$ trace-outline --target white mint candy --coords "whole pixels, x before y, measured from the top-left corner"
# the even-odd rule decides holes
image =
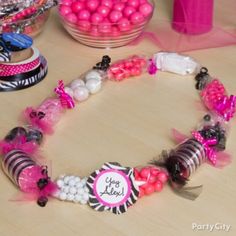
[[[87,204],[87,201],[83,199],[79,202],[84,205]]]
[[[87,182],[87,178],[85,178],[81,180],[82,185],[85,186]]]
[[[96,79],[100,81],[102,80],[102,76],[101,75],[98,71],[94,70],[92,70],[88,72],[85,76],[85,80],[87,81],[91,79]]]
[[[62,191],[65,193],[69,193],[69,188],[70,190],[69,186],[66,186],[62,188]]]
[[[93,94],[94,94],[100,91],[102,82],[100,80],[96,79],[90,79],[86,82],[86,86],[90,93]]]
[[[79,188],[78,190],[77,188],[77,192],[79,195],[83,195],[84,193],[84,189],[83,188]]]
[[[64,179],[64,183],[67,184],[68,184],[68,183],[70,179],[70,177],[69,176],[65,176]]]
[[[73,91],[74,90],[78,87],[80,86],[84,86],[85,84],[83,80],[79,79],[76,79],[72,81],[70,85],[70,87]]]
[[[67,198],[67,194],[63,192],[62,191],[59,195],[60,200],[66,200]]]
[[[79,202],[82,200],[82,196],[80,195],[75,195],[74,200],[74,201]]]
[[[83,185],[81,181],[77,183],[76,186],[78,189],[83,187]]]
[[[75,183],[74,177],[70,179],[68,184],[70,185],[68,186],[72,186],[70,187],[75,186],[76,182]]]
[[[68,202],[69,201],[73,201],[74,199],[74,195],[72,194],[68,194],[67,197]]]
[[[73,97],[73,90],[71,88],[67,87],[64,88],[66,89],[64,89],[66,93],[70,95],[70,97],[74,98]]]
[[[79,177],[75,177],[75,181],[77,184],[80,180],[80,178]]]
[[[71,187],[69,190],[70,194],[74,194],[73,195],[77,193],[77,189],[75,187]]]
[[[74,99],[78,101],[79,102],[81,102],[87,99],[88,99],[89,95],[89,90],[84,86],[81,86],[77,87],[74,91]]]
[[[89,194],[88,193],[84,193],[82,196],[85,201],[88,201],[89,199]]]
[[[60,179],[58,179],[57,182],[57,186],[60,188],[64,186],[64,181]]]

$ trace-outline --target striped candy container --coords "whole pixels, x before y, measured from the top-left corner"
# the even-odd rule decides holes
[[[56,185],[52,182],[48,176],[47,169],[45,166],[41,166],[37,165],[35,161],[26,153],[20,150],[13,150],[3,156],[2,161],[2,166],[3,170],[12,182],[22,191],[26,193],[32,194],[37,200],[38,205],[45,206],[48,200],[47,197],[53,194],[57,189]]]

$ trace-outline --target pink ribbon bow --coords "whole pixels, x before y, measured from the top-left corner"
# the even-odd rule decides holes
[[[234,114],[236,110],[236,96],[232,95],[230,97],[226,96],[224,96],[216,103],[214,108],[218,114],[219,114],[224,117],[225,120],[228,121],[232,118],[233,118]]]
[[[54,90],[57,95],[58,95],[60,100],[63,107],[68,107],[66,108],[71,109],[75,107],[75,104],[72,97],[67,93],[65,92],[64,88],[64,84],[62,80],[61,79],[58,83],[58,85]]]
[[[206,140],[207,139],[204,139],[200,133],[196,131],[193,131],[192,134],[195,139],[202,144],[205,150],[206,154],[207,157],[210,162],[214,165],[216,165],[216,151],[210,146],[213,145],[217,144],[217,140],[215,138]]]

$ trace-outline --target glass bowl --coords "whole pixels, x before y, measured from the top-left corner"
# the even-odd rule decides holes
[[[105,19],[100,23],[96,24],[92,23],[88,20],[80,20],[73,23],[66,18],[69,18],[61,14],[60,9],[60,4],[58,10],[59,14],[62,24],[68,33],[76,40],[85,45],[96,48],[114,48],[123,46],[128,44],[138,37],[144,30],[145,27],[148,23],[152,17],[154,9],[154,1],[150,0],[148,1],[152,6],[152,11],[145,17],[143,19],[140,23],[132,24],[130,20],[127,28],[127,21],[122,23],[111,23]]]
[[[48,10],[37,16],[35,17],[34,15],[33,17],[22,20],[17,21],[15,22],[3,23],[2,26],[2,31],[5,32],[13,32],[26,34],[32,37],[34,37],[36,36],[42,31],[45,24],[48,19],[50,12],[50,10]]]

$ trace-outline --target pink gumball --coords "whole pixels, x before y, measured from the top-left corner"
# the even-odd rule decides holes
[[[140,5],[144,3],[147,3],[149,1],[147,0],[138,0],[140,1]]]
[[[91,15],[89,11],[85,9],[84,9],[80,11],[79,11],[78,15],[77,15],[79,20],[89,20],[90,19],[90,15]]]
[[[67,14],[71,13],[71,8],[67,6],[61,5],[59,9],[59,11],[62,16],[66,16]]]
[[[136,9],[131,6],[126,6],[123,11],[125,17],[129,18],[130,16],[131,15],[136,12]]]
[[[140,1],[138,0],[129,0],[127,3],[128,6],[131,6],[135,8],[139,7],[140,3]]]
[[[100,23],[98,27],[99,32],[101,32],[103,34],[108,34],[108,36],[111,32],[112,28],[110,23],[108,22],[104,22],[104,21]]]
[[[75,24],[77,22],[77,18],[76,14],[72,13],[70,13],[66,15],[65,18],[67,21],[73,24]]]
[[[152,184],[148,184],[145,189],[144,192],[145,190],[145,195],[151,195],[153,192],[154,194],[155,188]]]
[[[75,13],[77,13],[81,10],[85,8],[85,4],[82,2],[73,2],[71,6],[72,11]]]
[[[145,192],[143,188],[139,188],[139,198],[143,197],[145,194]]]
[[[160,171],[160,170],[156,168],[152,168],[151,170],[151,174],[155,176],[157,176]]]
[[[163,186],[162,182],[160,181],[156,181],[156,184],[155,182],[153,186],[154,186],[155,191],[160,192],[162,190]]]
[[[111,31],[112,36],[114,37],[118,37],[122,34],[121,33],[118,27],[114,26],[112,26]]]
[[[90,31],[90,35],[96,37],[100,36],[100,33],[97,26],[92,26]]]
[[[108,16],[110,11],[110,8],[106,6],[102,5],[97,8],[97,13],[101,14],[104,18]]]
[[[94,12],[97,8],[99,5],[99,1],[97,0],[87,0],[86,2],[86,6],[89,11]]]
[[[101,15],[98,13],[94,13],[91,15],[91,19],[90,19],[93,24],[97,24],[101,23],[103,19],[102,15]]]
[[[82,31],[86,31],[85,32],[89,31],[91,27],[91,23],[89,21],[83,20],[79,20],[77,24],[78,24],[78,28]]]
[[[145,17],[149,16],[151,14],[153,10],[153,6],[149,3],[145,3],[139,6],[139,12]]]
[[[112,8],[113,6],[113,0],[102,0],[101,3],[101,5],[108,6],[106,7]]]
[[[140,176],[143,178],[147,178],[146,179],[150,176],[150,168],[146,167],[144,168],[142,168],[140,172]]]
[[[122,17],[123,16],[121,12],[119,11],[113,10],[115,11],[111,11],[111,14],[110,12],[109,17],[110,21],[114,23],[119,21]]]
[[[123,18],[118,21],[118,26],[120,30],[121,32],[122,30],[122,32],[131,30],[131,26],[130,22],[127,18]]]
[[[168,179],[168,177],[166,173],[162,171],[160,172],[159,172],[157,176],[158,180],[162,182],[162,183],[166,183],[166,182]]]
[[[72,0],[61,0],[60,3],[60,5],[69,6],[72,4]]]
[[[123,11],[124,7],[125,9],[125,4],[121,2],[117,2],[119,3],[115,3],[113,6],[113,10],[122,11]]]
[[[144,20],[144,18],[142,14],[138,12],[133,13],[130,17],[131,23],[134,24],[138,24],[143,22]]]

